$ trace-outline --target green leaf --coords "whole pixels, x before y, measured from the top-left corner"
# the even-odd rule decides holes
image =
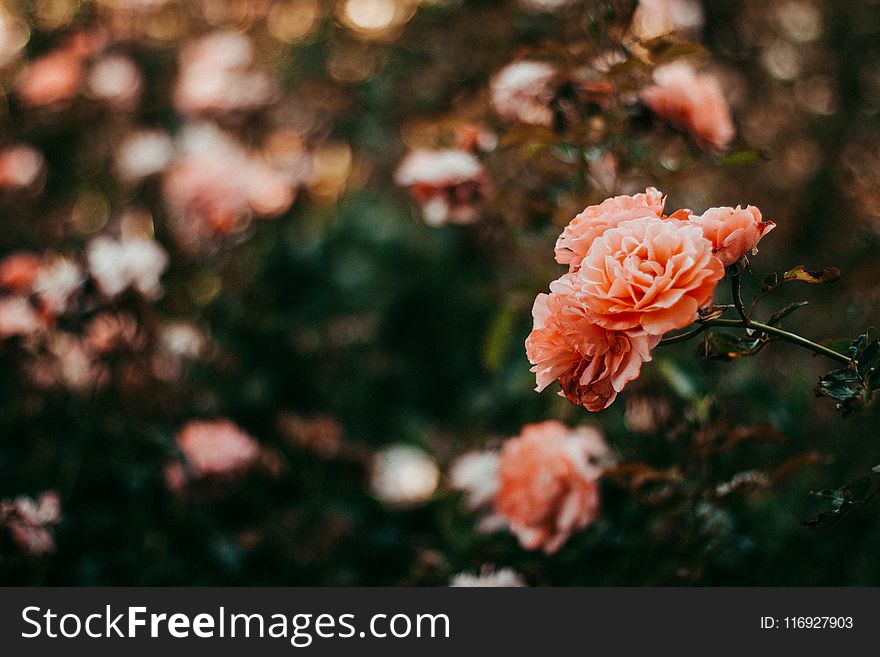
[[[758,163],[769,159],[768,155],[762,151],[755,149],[743,149],[720,157],[715,160],[716,164],[720,166],[739,166]]]
[[[543,126],[531,125],[524,125],[515,127],[502,136],[499,141],[499,146],[503,147],[518,146],[523,146],[532,144],[551,145],[559,143],[559,138],[555,132]]]
[[[836,267],[826,267],[819,271],[815,271],[807,270],[802,264],[784,273],[784,281],[799,281],[814,284],[819,284],[828,283],[837,280],[840,275],[840,270]]]
[[[514,304],[507,304],[498,311],[488,329],[483,350],[483,364],[488,371],[494,373],[500,368],[507,350],[517,317],[516,308]]]

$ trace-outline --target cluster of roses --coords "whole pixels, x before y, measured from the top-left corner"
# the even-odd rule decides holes
[[[559,380],[562,395],[573,403],[597,412],[609,406],[627,383],[639,376],[642,363],[651,360],[651,351],[666,332],[686,327],[698,318],[699,310],[710,303],[717,282],[724,277],[725,269],[756,249],[759,240],[774,227],[774,222],[764,221],[759,210],[753,206],[709,208],[701,216],[684,209],[664,216],[665,197],[657,190],[649,187],[644,194],[615,197],[585,209],[566,226],[555,245],[556,262],[569,266],[569,272],[550,284],[550,294],[538,294],[533,307],[534,328],[526,340],[526,351],[540,391]]]

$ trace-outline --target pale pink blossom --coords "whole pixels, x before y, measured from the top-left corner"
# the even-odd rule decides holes
[[[646,191],[632,196],[622,195],[607,199],[598,205],[589,206],[574,218],[565,228],[555,244],[556,262],[569,265],[570,271],[576,271],[596,238],[604,234],[606,230],[615,227],[622,222],[645,217],[662,217],[665,198],[656,188],[648,187]]]
[[[78,264],[72,260],[61,256],[53,256],[43,261],[38,271],[33,284],[33,290],[49,312],[55,315],[63,314],[72,308],[83,285],[85,278],[84,272]]]
[[[29,301],[23,297],[13,296],[0,298],[0,340],[17,335],[28,335],[38,330],[42,324],[35,310]]]
[[[119,146],[115,155],[115,169],[120,179],[126,183],[136,184],[148,177],[163,171],[172,159],[174,155],[174,147],[170,136],[165,131],[144,129],[131,133]]]
[[[556,94],[557,86],[557,69],[550,63],[538,61],[522,60],[507,65],[494,76],[490,83],[490,100],[495,110],[504,120],[513,122],[539,125],[550,127],[553,122],[553,111],[550,105]]]
[[[761,238],[776,226],[773,222],[763,220],[760,210],[752,205],[744,208],[737,206],[736,208],[726,207],[710,208],[701,215],[692,215],[689,221],[699,226],[703,231],[704,236],[712,243],[715,254],[725,266],[731,265],[745,255],[757,253],[757,245]]]
[[[171,216],[170,230],[180,246],[194,252],[211,243],[212,238],[218,235],[239,233],[247,227],[253,217],[272,218],[281,215],[292,205],[299,181],[274,168],[258,156],[248,152],[231,137],[212,126],[202,125],[185,128],[180,141],[180,155],[166,171],[162,188],[164,200]]]
[[[701,227],[677,219],[649,217],[624,222],[608,230],[594,241],[572,283],[576,294],[597,324],[611,330],[621,331],[642,330],[651,335],[661,335],[668,331],[686,326],[697,318],[698,310],[710,302],[717,282],[724,276],[724,267],[713,251],[713,245],[704,237]]]
[[[702,6],[697,0],[639,0],[638,4],[632,18],[631,29],[638,38],[645,41],[672,33],[696,34],[702,28],[704,21]]]
[[[465,505],[472,510],[484,509],[491,506],[498,489],[498,477],[499,457],[498,453],[487,451],[471,451],[460,455],[451,464],[448,474],[449,487],[454,490],[462,491],[465,495]]]
[[[25,553],[34,556],[41,556],[55,551],[55,544],[52,528],[62,521],[59,495],[53,491],[45,491],[35,500],[26,496],[20,496],[12,500],[0,500],[0,524],[7,527],[14,543]]]
[[[248,37],[241,33],[230,31],[218,31],[203,36],[183,47],[179,57],[179,70],[173,98],[176,109],[184,115],[223,115],[254,110],[267,104],[275,93],[274,85],[268,72],[258,68],[253,45]]]
[[[698,73],[688,62],[678,61],[657,68],[653,75],[655,84],[644,89],[641,93],[641,99],[655,115],[675,126],[690,132],[701,145],[710,150],[721,151],[727,148],[735,136],[735,130],[729,106],[717,78],[709,73]]]
[[[87,257],[90,274],[97,284],[102,293],[111,298],[115,297],[130,288],[138,292],[147,299],[157,299],[162,293],[160,278],[170,262],[168,254],[156,241],[145,237],[128,237],[117,241],[107,235],[98,235],[87,246]]]
[[[43,175],[46,167],[43,155],[29,144],[18,144],[6,148],[0,151],[0,187],[15,190],[25,189],[33,187]]]
[[[433,226],[448,224],[470,224],[479,218],[479,204],[487,194],[487,185],[482,165],[472,153],[453,149],[439,150],[417,149],[410,152],[401,163],[394,176],[395,183],[408,189],[420,207],[426,223]]]
[[[197,420],[189,422],[181,428],[176,437],[177,445],[194,473],[198,476],[229,475],[242,471],[251,465],[260,454],[260,447],[256,440],[226,418],[208,421]]]
[[[143,76],[134,61],[128,57],[120,55],[108,55],[95,62],[89,72],[87,80],[87,90],[90,96],[106,103],[111,108],[118,111],[128,111],[134,109],[139,101],[143,84]]]
[[[537,424],[525,425],[518,436],[507,441],[501,451],[499,473],[499,488],[495,502],[496,512],[503,517],[524,548],[530,550],[542,549],[547,555],[557,552],[573,533],[590,525],[598,516],[600,500],[597,479],[613,459],[601,433],[595,428],[585,426],[572,430],[554,419]]]
[[[109,352],[121,346],[130,347],[143,346],[138,344],[138,327],[136,318],[128,313],[122,313],[100,312],[86,325],[85,334],[86,342],[93,351],[99,354]]]
[[[578,297],[581,281],[576,273],[570,273],[551,283],[550,294],[538,294],[533,307],[534,326],[526,341],[526,353],[536,377],[536,391],[540,392],[558,380],[561,387],[560,394],[573,403],[594,411],[602,410],[610,405],[628,382],[638,377],[643,363],[651,360],[651,351],[659,341],[659,336],[648,335],[640,329],[625,331],[610,330],[601,326]]]

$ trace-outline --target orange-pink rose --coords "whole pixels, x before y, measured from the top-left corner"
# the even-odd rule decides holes
[[[176,438],[178,447],[197,476],[223,475],[232,474],[246,468],[256,460],[260,452],[260,447],[256,440],[230,421],[221,419],[210,421],[191,421],[182,428]]]
[[[689,325],[697,316],[698,310],[710,301],[716,284],[724,276],[724,266],[713,253],[713,244],[704,237],[701,227],[673,218],[661,219],[652,217],[628,221],[608,230],[594,241],[578,272],[577,295],[598,324],[608,329],[622,331],[641,329],[652,336]]]
[[[578,275],[570,272],[551,284],[551,294],[538,294],[533,307],[534,328],[526,340],[526,352],[536,377],[536,390],[540,392],[558,379],[562,388],[560,394],[573,403],[594,411],[599,411],[609,406],[627,383],[639,376],[642,363],[651,360],[650,350],[659,342],[659,336],[648,335],[639,330],[627,332],[610,330],[599,325],[576,294],[580,284]]]
[[[715,254],[725,266],[731,265],[745,255],[757,253],[757,244],[763,236],[776,226],[773,222],[763,220],[760,210],[752,205],[744,209],[739,206],[735,208],[725,207],[710,208],[701,215],[693,215],[689,221],[700,226],[705,237],[712,243]]]
[[[523,547],[530,550],[542,549],[547,555],[556,552],[574,532],[591,524],[598,515],[600,498],[597,480],[605,465],[611,462],[611,453],[599,431],[589,426],[572,430],[557,421],[551,420],[524,426],[518,436],[506,442],[500,453],[498,491],[495,500],[495,511],[504,519]]]
[[[643,193],[631,196],[623,195],[607,199],[600,204],[588,207],[573,219],[565,228],[556,243],[555,254],[557,263],[569,265],[571,271],[576,271],[596,238],[600,236],[607,230],[625,221],[650,216],[659,217],[663,214],[664,196],[652,186]]]
[[[641,99],[655,115],[672,124],[691,133],[698,142],[707,149],[720,151],[727,148],[735,135],[735,129],[728,104],[717,79],[709,74],[696,72],[691,65],[685,62],[675,62],[656,69],[653,76],[655,84],[644,89],[641,94]]]

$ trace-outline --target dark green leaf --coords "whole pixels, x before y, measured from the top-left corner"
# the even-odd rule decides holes
[[[702,357],[728,361],[754,354],[763,344],[761,340],[756,338],[742,337],[720,332],[706,333],[705,338],[701,344],[699,352]]]
[[[784,308],[773,313],[768,321],[768,325],[775,325],[787,316],[798,309],[808,304],[806,301],[801,301],[790,304]]]

